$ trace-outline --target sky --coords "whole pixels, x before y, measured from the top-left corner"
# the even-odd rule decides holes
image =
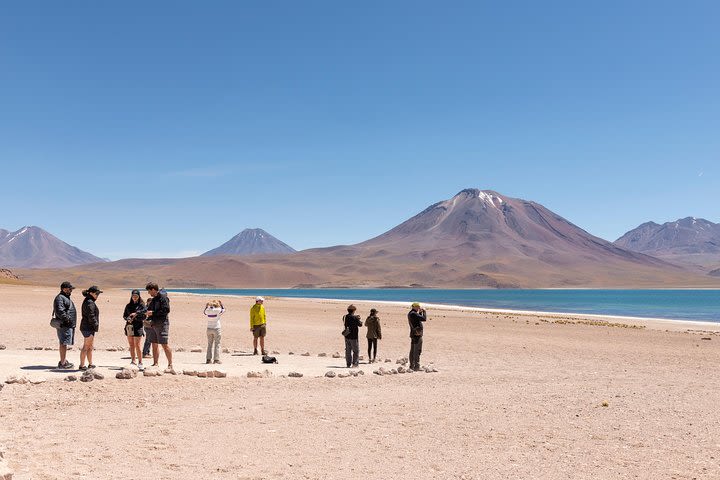
[[[693,215],[720,223],[720,3],[715,1],[448,1],[152,1],[101,2],[5,1],[0,19],[0,169],[2,176],[0,227],[11,231],[33,224],[80,248],[106,258],[193,256],[218,246],[245,228],[262,228],[297,249],[356,243],[381,234],[434,203],[450,198],[464,188],[490,189],[511,197],[536,201],[593,234],[611,241],[645,221],[666,222]]]

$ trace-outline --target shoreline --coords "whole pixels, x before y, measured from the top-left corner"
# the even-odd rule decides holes
[[[482,307],[429,303],[423,303],[423,305],[437,310],[456,311],[467,311],[480,313],[503,314],[522,316],[562,318],[568,318],[582,320],[614,320],[628,322],[643,326],[654,325],[658,326],[662,325],[679,327],[683,325],[688,326],[704,327],[711,330],[720,331],[720,322],[648,317],[641,317],[601,314],[591,314],[571,312],[551,312],[528,310],[502,309],[495,309]],[[393,306],[406,306],[410,302],[400,301],[352,299],[323,298],[317,297],[276,297],[285,300],[321,301],[339,303],[370,303]],[[208,294],[170,290],[171,294],[195,296],[209,296],[225,298],[252,298],[252,296],[236,294]]]

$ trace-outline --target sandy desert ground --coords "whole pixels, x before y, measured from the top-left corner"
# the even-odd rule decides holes
[[[408,354],[406,306],[356,302],[363,317],[373,305],[379,307],[384,332],[378,355],[392,363],[360,364],[365,376],[326,379],[325,371],[345,372],[344,359],[331,356],[343,350],[340,320],[347,302],[269,298],[266,303],[268,314],[268,349],[278,351],[279,364],[269,366],[271,378],[247,378],[247,371],[265,369],[258,358],[244,353],[252,350],[248,316],[251,298],[224,298],[228,310],[223,319],[223,345],[236,354],[224,354],[222,367],[228,378],[200,378],[180,375],[117,380],[114,373],[129,362],[121,314],[130,292],[114,289],[100,296],[101,330],[97,337],[95,362],[106,378],[87,383],[63,381],[68,372],[53,371],[58,351],[27,348],[57,348],[54,332],[48,325],[55,288],[5,285],[0,286],[0,345],[0,381],[17,374],[44,384],[6,384],[0,392],[0,450],[15,479],[205,479],[443,478],[486,479],[688,479],[720,479],[720,377],[716,373],[720,360],[720,325],[678,322],[606,320],[579,317],[488,312],[448,307],[430,307],[422,364],[433,364],[439,372],[379,376],[371,373],[380,366],[396,368],[395,360]],[[207,297],[171,294],[171,345],[187,350],[176,354],[175,368],[204,370],[205,322],[201,312]],[[303,378],[286,378],[290,370],[304,373]],[[78,290],[72,296],[79,309],[82,298]],[[78,344],[69,357],[77,365]],[[189,353],[192,346],[203,346],[203,353]],[[107,351],[121,345],[126,351]]]

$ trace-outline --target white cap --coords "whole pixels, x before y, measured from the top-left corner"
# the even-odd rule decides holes
[[[256,297],[255,301],[257,302],[259,301],[263,301],[264,303],[264,298],[261,296],[257,296],[259,297]]]

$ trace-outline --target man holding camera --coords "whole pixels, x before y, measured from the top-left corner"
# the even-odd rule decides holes
[[[416,302],[411,305],[411,310],[408,314],[408,321],[410,329],[410,337],[411,341],[409,359],[411,369],[415,371],[420,370],[420,356],[422,351],[423,335],[423,322],[427,321],[426,311],[422,309],[419,303]]]

